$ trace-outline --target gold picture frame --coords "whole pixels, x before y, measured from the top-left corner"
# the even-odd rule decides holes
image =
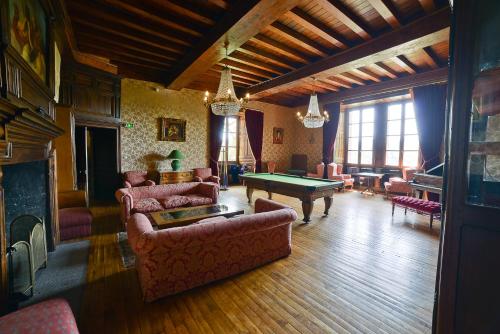
[[[283,144],[284,130],[283,128],[273,127],[273,144]]]
[[[160,139],[160,141],[186,142],[186,120],[169,118],[161,118]]]

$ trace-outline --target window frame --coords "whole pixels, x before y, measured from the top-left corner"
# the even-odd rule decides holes
[[[414,110],[414,102],[411,100],[401,100],[403,101],[394,102],[387,104],[386,112],[387,116],[385,122],[385,127],[386,131],[385,136],[384,163],[384,167],[389,168],[401,168],[411,167],[418,168],[420,167],[421,157],[420,142],[417,150],[405,150],[411,152],[416,151],[417,153],[417,166],[405,166],[403,163],[404,159],[404,155],[405,149],[404,148],[406,132],[405,125],[406,127],[406,122],[407,104],[412,102]],[[401,118],[399,119],[400,123],[400,131],[399,138],[400,136],[399,149],[399,157],[397,165],[387,165],[387,151],[397,151],[395,150],[387,150],[387,138],[389,135],[387,133],[389,118],[388,120],[389,108],[392,105],[396,105],[401,104]],[[418,127],[416,135],[419,136]],[[413,135],[412,133],[407,135]],[[411,118],[416,120],[416,118]]]
[[[345,140],[345,156],[344,160],[347,165],[356,166],[374,166],[375,158],[375,142],[376,120],[376,116],[377,110],[376,105],[363,106],[350,108],[345,111],[347,115],[345,123],[345,133],[346,131]],[[363,109],[373,109],[374,111],[373,121],[368,123],[373,124],[372,145],[372,150],[371,148],[372,156],[371,163],[367,164],[361,163],[361,156],[363,151],[370,151],[368,150],[362,150],[362,143],[363,135],[362,131],[363,123]],[[358,146],[356,150],[350,150],[349,147],[350,132],[349,129],[351,124],[350,119],[351,121],[350,113],[355,110],[359,111],[358,135]],[[353,163],[349,162],[349,151],[358,151],[358,156],[357,163]]]

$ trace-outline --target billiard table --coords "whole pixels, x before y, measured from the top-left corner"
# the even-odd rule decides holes
[[[246,185],[246,190],[249,203],[251,202],[254,189],[267,191],[269,199],[273,198],[271,193],[275,193],[297,198],[301,200],[304,217],[304,222],[309,222],[315,200],[322,197],[324,198],[325,206],[324,214],[328,215],[332,202],[332,198],[334,190],[343,186],[343,182],[330,180],[275,173],[274,174],[266,173],[246,173],[240,177]]]

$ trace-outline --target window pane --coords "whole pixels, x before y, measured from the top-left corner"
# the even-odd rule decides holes
[[[367,123],[363,122],[362,127],[361,135],[364,136],[373,136],[374,130],[374,123]]]
[[[401,119],[402,109],[402,105],[400,104],[392,104],[394,105],[389,105],[388,110],[388,120],[394,120]]]
[[[229,133],[228,135],[229,143],[228,141],[228,146],[231,146],[236,147],[237,140],[237,136],[236,133]]]
[[[386,165],[394,166],[398,166],[399,164],[399,150],[397,151],[386,151]]]
[[[349,138],[348,141],[348,150],[356,150],[360,147],[358,147],[359,143],[359,138],[357,137],[353,137],[355,138]]]
[[[370,122],[374,122],[374,112],[375,112],[374,108],[367,108],[362,110],[362,122],[365,123]]]
[[[387,124],[387,135],[400,135],[401,131],[401,122],[400,120],[397,120],[393,121],[388,121]]]
[[[418,150],[419,148],[418,135],[408,135],[404,137],[404,150]]]
[[[372,150],[373,148],[373,137],[362,137],[361,144],[362,150]]]
[[[228,161],[235,161],[237,160],[236,155],[236,147],[229,147],[228,150]]]
[[[358,151],[348,151],[348,163],[358,164]]]
[[[359,124],[351,124],[353,125],[349,125],[349,137],[358,137],[359,135]]]
[[[233,117],[229,118],[228,119],[228,124],[229,132],[236,132],[237,130],[237,119]]]
[[[352,124],[359,123],[360,118],[359,117],[360,115],[359,110],[351,110],[349,113],[349,124]]]
[[[405,131],[404,129],[405,134],[417,134],[417,127],[415,119],[409,119],[405,120]]]
[[[361,164],[372,164],[372,151],[362,151],[361,154]]]
[[[399,135],[397,136],[387,136],[387,140],[386,147],[387,150],[398,150],[399,152],[400,146],[400,137]]]
[[[418,151],[404,151],[403,154],[403,166],[408,167],[417,167],[418,165]]]
[[[415,118],[414,109],[413,103],[411,102],[407,103],[406,102],[405,109],[405,117],[406,119]]]

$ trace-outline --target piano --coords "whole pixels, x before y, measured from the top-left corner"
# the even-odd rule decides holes
[[[444,162],[428,170],[423,173],[414,173],[414,179],[410,182],[410,186],[419,193],[419,198],[422,198],[425,191],[436,194],[441,195],[443,186],[443,178]]]

